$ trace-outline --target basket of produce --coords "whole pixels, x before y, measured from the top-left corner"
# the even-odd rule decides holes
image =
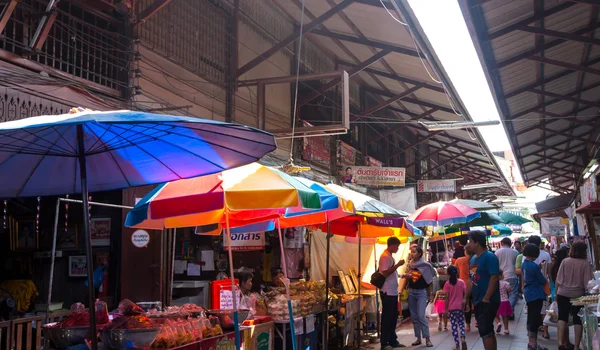
[[[137,349],[149,347],[154,341],[158,333],[159,329],[150,319],[142,315],[124,315],[115,319],[104,328],[100,333],[101,340],[106,348],[115,349]]]
[[[122,315],[113,320],[100,331],[100,337],[105,348],[112,349],[142,349],[147,348],[153,344],[159,331],[159,327],[147,317],[144,315],[144,311],[136,304],[126,299],[119,304],[119,311]]]
[[[85,344],[85,340],[91,339],[90,316],[89,312],[85,311],[72,311],[69,315],[59,322],[47,324],[43,326],[44,335],[59,349],[65,349],[78,344]]]
[[[55,323],[50,323],[43,326],[44,336],[58,349],[66,349],[73,346],[81,344],[85,344],[86,340],[91,339],[91,329],[88,322],[88,326],[70,327],[61,327],[59,322]],[[88,316],[88,320],[89,322],[89,314]]]
[[[217,317],[220,325],[223,330],[229,330],[235,327],[233,319],[234,310],[217,309],[219,310],[209,310],[208,314],[212,316]],[[250,310],[242,309],[238,309],[238,320],[239,324],[243,323],[249,316]]]

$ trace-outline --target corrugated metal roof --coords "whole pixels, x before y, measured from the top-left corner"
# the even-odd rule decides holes
[[[352,4],[328,19],[307,37],[319,47],[325,47],[341,65],[348,63],[352,67],[343,67],[348,71],[382,50],[384,46],[393,46],[393,50],[383,58],[373,63],[365,70],[356,75],[353,79],[364,82],[366,91],[378,101],[384,101],[394,95],[402,92],[418,83],[427,86],[389,105],[398,112],[396,119],[413,119],[418,115],[435,108],[435,112],[425,117],[425,120],[456,121],[470,120],[468,115],[462,117],[452,113],[448,96],[442,92],[442,86],[434,81],[426,71],[420,58],[415,55],[415,43],[406,27],[399,24],[380,6],[379,1],[357,0]],[[472,140],[472,134],[463,130],[453,130],[438,134],[431,138],[430,143],[444,148],[445,157],[470,151],[454,164],[459,167],[465,164],[467,159],[475,166],[486,170],[486,174],[481,174],[481,179],[496,181],[504,180],[495,167],[495,161],[490,164],[486,157],[487,148],[481,148],[478,139]],[[343,0],[305,0],[305,26],[316,17],[328,12]],[[299,23],[301,15],[301,2],[294,0],[278,0],[273,2]],[[412,30],[434,60],[435,70],[442,74],[445,81],[449,82],[433,50],[423,38],[422,30],[415,25]],[[408,22],[415,23],[416,21],[404,3],[398,4],[404,13],[398,14],[392,5],[386,0],[390,11]],[[427,137],[430,133],[422,130],[424,127],[414,125],[409,128],[414,133]],[[498,193],[510,193],[509,188],[498,188]],[[452,99],[460,106],[459,97],[453,95]],[[453,148],[446,145],[459,141]],[[455,94],[450,82],[450,94]],[[428,63],[427,69],[435,71]],[[400,111],[408,111],[410,115],[404,114]]]
[[[539,164],[559,164],[560,168],[571,173],[573,178],[579,178],[585,164],[572,149],[585,150],[593,157],[591,146],[582,144],[597,134],[599,129],[594,127],[592,118],[576,118],[574,116],[599,115],[600,75],[584,72],[585,68],[576,68],[588,61],[600,58],[600,46],[582,42],[587,38],[600,36],[600,28],[591,34],[585,34],[583,29],[599,21],[598,8],[587,4],[554,0],[543,1],[544,9],[534,12],[534,2],[530,0],[505,1],[501,0],[484,1],[482,5],[473,5],[470,0],[458,0],[468,27],[490,79],[509,132],[509,138],[525,180],[530,184],[535,183],[545,171],[550,179],[556,176],[558,183],[563,184],[567,179],[544,168],[540,169]],[[536,50],[536,38],[544,38],[540,43],[549,47]],[[528,19],[542,12],[551,13],[542,18]],[[535,28],[545,34],[531,33],[526,27]],[[600,70],[600,62],[589,66]],[[485,41],[489,34],[494,38],[490,42]],[[514,121],[511,116],[518,116]]]

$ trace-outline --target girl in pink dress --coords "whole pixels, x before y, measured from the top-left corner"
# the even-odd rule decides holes
[[[442,331],[442,321],[443,323],[443,330],[447,332],[448,316],[446,313],[446,302],[447,294],[444,290],[444,285],[446,281],[439,280],[439,285],[440,289],[436,293],[433,303],[434,305],[433,309],[438,315],[438,331]]]
[[[504,326],[504,334],[506,335],[510,334],[508,326],[509,322],[509,316],[513,315],[513,311],[509,301],[509,297],[511,290],[509,282],[505,281],[502,272],[498,275],[500,276],[499,287],[501,300],[499,308],[495,320],[497,324],[496,333],[500,333],[502,328],[502,324],[500,322],[500,318],[502,318],[502,322]]]

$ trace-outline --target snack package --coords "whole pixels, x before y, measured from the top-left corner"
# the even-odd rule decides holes
[[[125,300],[121,301],[118,307],[120,313],[124,315],[130,315],[128,316],[137,315],[141,315],[145,313],[143,309],[128,299],[123,299]]]

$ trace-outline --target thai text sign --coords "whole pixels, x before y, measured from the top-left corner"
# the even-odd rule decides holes
[[[260,232],[256,233],[231,233],[231,244],[232,250],[242,251],[263,250],[265,245],[264,232]],[[224,237],[223,244],[224,248],[229,248],[227,237]],[[224,232],[224,235],[228,234]]]
[[[455,193],[456,191],[455,180],[419,180],[417,186],[417,190],[419,193],[430,192],[448,192]]]
[[[346,174],[344,183],[353,183],[361,185],[382,186],[405,186],[405,168],[383,167],[352,166],[350,167],[351,174]]]

